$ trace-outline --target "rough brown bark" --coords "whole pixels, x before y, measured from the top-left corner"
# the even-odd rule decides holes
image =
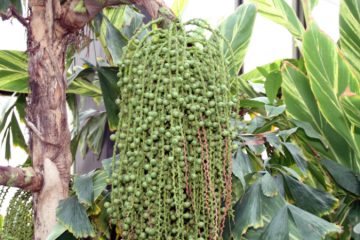
[[[56,222],[56,209],[58,202],[68,196],[68,192],[70,177],[70,170],[72,159],[70,148],[70,133],[68,128],[66,108],[66,90],[67,84],[65,76],[65,56],[68,38],[62,29],[57,26],[56,20],[60,17],[61,11],[60,2],[55,0],[30,0],[29,4],[31,11],[30,22],[28,36],[29,68],[29,79],[30,93],[28,98],[27,117],[27,124],[31,126],[29,148],[35,172],[42,174],[44,179],[44,185],[40,191],[33,194],[34,203],[35,223],[34,240],[44,240],[49,234]]]
[[[16,174],[17,187],[33,191],[35,221],[34,240],[45,240],[56,223],[56,209],[59,201],[67,197],[70,179],[70,170],[72,159],[70,148],[70,134],[67,121],[66,104],[66,89],[67,85],[65,69],[65,55],[68,44],[75,35],[105,7],[128,3],[132,3],[144,6],[153,18],[157,17],[160,9],[166,6],[162,0],[65,0],[61,6],[60,0],[29,0],[29,10],[30,16],[26,19],[22,18],[14,9],[10,9],[7,14],[0,16],[5,19],[15,17],[27,27],[28,33],[29,79],[30,93],[28,97],[27,114],[27,125],[30,131],[29,151],[33,164],[33,168],[27,169],[0,168],[0,181],[0,185],[8,183],[9,179],[15,179],[11,172]],[[86,8],[85,13],[74,12],[74,8],[79,1],[83,1]],[[32,176],[30,181],[28,177],[28,173]]]

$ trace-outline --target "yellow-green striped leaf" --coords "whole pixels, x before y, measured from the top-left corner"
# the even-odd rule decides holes
[[[188,3],[188,0],[175,0],[172,5],[171,8],[174,13],[176,16],[180,16],[183,12],[185,8]]]
[[[359,80],[360,80],[360,0],[342,0],[340,7],[340,45],[342,50],[345,56],[350,63],[353,69]]]
[[[308,77],[295,66],[286,61],[282,69],[283,78],[282,87],[283,94],[286,106],[286,110],[289,115],[295,119],[300,121],[307,122],[324,137],[325,149],[323,145],[313,145],[312,147],[319,146],[316,150],[336,160],[338,162],[350,166],[350,159],[356,159],[354,151],[344,138],[337,132],[333,129],[322,115],[318,106],[317,101],[312,91]]]
[[[339,98],[344,91],[348,88],[351,92],[358,93],[359,91],[359,86],[357,81],[352,74],[346,62],[337,48],[335,43],[327,36],[313,23],[304,35],[303,49],[305,62],[309,77],[311,88],[321,113],[326,120],[339,135],[341,135],[354,150],[357,156],[360,156],[360,151],[359,136],[356,135],[354,127],[347,118],[339,101]],[[359,163],[355,164],[358,168]]]
[[[28,72],[27,56],[24,52],[18,51],[0,50],[0,90],[12,92],[26,93],[28,90]]]
[[[253,1],[256,5],[260,14],[281,25],[288,29],[293,36],[298,39],[301,39],[304,31],[304,28],[301,22],[298,18],[293,8],[284,0],[251,0],[252,3]]]
[[[220,24],[219,30],[228,42],[222,41],[223,52],[225,56],[227,61],[230,65],[230,73],[233,75],[237,75],[243,63],[244,58],[249,44],[256,15],[256,10],[255,5],[251,4],[243,4],[231,15]]]
[[[352,124],[359,128],[360,128],[360,96],[358,95],[354,96],[345,97],[341,98],[341,103],[347,117]]]

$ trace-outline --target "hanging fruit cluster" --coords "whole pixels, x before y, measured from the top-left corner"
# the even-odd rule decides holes
[[[118,131],[111,137],[116,143],[120,161],[115,161],[115,153],[113,162],[111,202],[105,204],[114,224],[118,224],[123,239],[173,239],[182,240],[221,239],[225,219],[231,203],[231,166],[232,132],[229,125],[231,110],[234,104],[229,98],[227,86],[229,79],[225,61],[220,48],[221,36],[210,28],[204,21],[194,20],[186,24],[174,23],[165,29],[157,29],[149,32],[140,40],[136,36],[132,39],[124,52],[124,58],[120,68],[118,85],[121,93],[117,103],[120,109]],[[212,33],[211,38],[207,38],[208,33]]]
[[[3,228],[0,234],[0,239],[9,240],[14,240],[12,239],[21,240],[27,240],[33,238],[33,221],[32,200],[31,193],[21,190],[17,190],[10,202],[7,209],[6,215],[4,219],[4,223]],[[3,187],[0,193],[0,205],[2,205],[4,199],[8,192],[9,188],[7,187]]]

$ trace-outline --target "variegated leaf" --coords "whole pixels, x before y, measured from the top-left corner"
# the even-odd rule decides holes
[[[251,0],[252,3],[253,1],[256,5],[260,14],[281,25],[287,28],[294,37],[298,39],[301,39],[304,31],[304,27],[298,18],[294,10],[285,0]]]
[[[359,81],[360,81],[360,33],[359,35],[360,27],[360,0],[342,0],[340,7],[340,45],[342,50],[345,56],[350,63]]]

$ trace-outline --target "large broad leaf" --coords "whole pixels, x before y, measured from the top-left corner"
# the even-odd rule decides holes
[[[125,9],[125,20],[123,25],[121,29],[121,31],[126,37],[128,39],[132,38],[139,29],[142,25],[143,27],[143,21],[144,15],[140,14],[137,9],[133,7],[127,6]],[[142,36],[146,31],[145,29],[140,35],[139,38],[143,37]]]
[[[89,206],[93,203],[94,199],[94,187],[93,180],[94,172],[91,172],[85,175],[75,176],[73,188],[78,198],[80,203],[83,203]]]
[[[287,186],[288,192],[290,196],[294,201],[295,205],[301,208],[316,215],[321,215],[330,213],[333,210],[338,206],[338,201],[335,197],[328,193],[311,187],[291,177],[284,174],[284,179]]]
[[[279,210],[277,214],[275,215],[262,234],[261,237],[262,240],[275,240],[273,239],[280,240],[289,240],[289,220],[287,207],[283,207],[283,208]]]
[[[322,219],[303,210],[292,205],[287,204],[281,209],[277,213],[273,218],[262,234],[258,239],[265,240],[270,240],[277,239],[275,240],[303,239],[306,235],[306,239],[317,240],[324,239],[325,236],[330,233],[341,232],[341,228],[334,224],[328,222]]]
[[[16,92],[27,93],[28,89],[28,70],[27,55],[23,52],[19,51],[15,51],[1,50],[0,53],[0,90],[12,92]]]
[[[57,221],[61,224],[66,227],[66,229],[70,232],[76,237],[78,238],[95,237],[95,233],[93,228],[88,218],[85,208],[81,205],[76,196],[72,196],[64,200],[61,200],[57,209]]]
[[[246,51],[249,44],[255,19],[256,13],[256,7],[252,4],[243,4],[219,26],[220,33],[224,36],[227,41],[222,41],[222,45],[223,51],[227,61],[230,66],[230,73],[233,75],[237,75],[243,63]]]
[[[262,15],[283,26],[287,28],[292,34],[296,39],[301,39],[304,31],[304,28],[301,22],[298,18],[294,10],[288,4],[285,0],[252,0],[252,2],[256,3],[258,10]]]
[[[228,220],[225,227],[223,236],[225,240],[235,239],[236,240],[244,239],[261,240],[268,239],[285,240],[289,239],[294,240],[302,240],[306,235],[306,239],[317,240],[321,240],[329,233],[339,232],[342,230],[336,225],[328,222],[312,214],[292,205],[288,204],[280,194],[269,194],[274,192],[273,190],[279,187],[273,177],[267,173],[260,179],[255,182],[246,192],[242,198],[236,204],[234,208],[234,221]]]
[[[349,169],[342,166],[333,161],[325,159],[321,161],[321,164],[326,168],[337,184],[346,190],[358,196],[360,196],[360,176]]]
[[[112,59],[115,64],[119,64],[122,56],[123,51],[123,47],[127,45],[127,40],[121,32],[113,26],[113,25],[105,16],[106,34],[106,41],[107,47],[111,55]]]
[[[342,0],[340,7],[340,46],[345,56],[350,63],[353,69],[356,73],[358,78],[360,77],[360,38],[359,34],[360,24],[360,0]]]
[[[294,119],[290,121],[295,124],[295,125],[303,130],[308,137],[320,140],[324,145],[325,147],[326,145],[326,143],[324,137],[319,134],[313,127],[310,123],[306,122],[304,122],[297,120]]]
[[[20,93],[28,93],[28,59],[27,55],[23,52],[19,51],[12,51],[2,50],[0,53],[0,90],[4,91]],[[89,78],[93,78],[94,72],[93,68],[87,67],[89,68],[82,69],[69,77],[68,82],[69,86],[66,93],[72,93],[86,96],[95,97],[100,97],[102,93],[101,92],[100,88],[92,83]]]
[[[248,189],[242,198],[236,204],[234,208],[234,218],[233,222],[229,221],[228,220],[226,228],[224,232],[224,239],[231,239],[232,236],[234,240],[235,239],[242,239],[241,236],[246,233],[249,228],[253,228],[256,229],[264,227],[282,206],[284,206],[285,202],[280,196],[279,194],[274,197],[268,197],[263,194],[262,185],[261,181],[257,181]],[[268,184],[265,188],[265,192],[267,190]]]
[[[305,171],[307,166],[307,162],[306,159],[303,154],[300,148],[296,145],[292,143],[288,142],[284,142],[283,144],[289,152],[293,158],[294,160],[301,170]]]
[[[118,69],[116,68],[103,67],[98,69],[98,72],[100,81],[100,85],[103,93],[103,97],[106,110],[109,124],[109,128],[113,131],[116,130],[118,123],[118,119],[119,107],[115,104],[116,100],[119,96],[120,93],[119,88],[117,85],[118,78],[117,75]]]
[[[330,233],[340,233],[342,229],[338,226],[314,215],[299,208],[295,206],[287,204],[287,207],[291,215],[291,219],[293,223],[296,227],[297,231],[300,235],[298,239],[303,239],[304,235],[307,238],[305,239],[318,240],[324,239],[325,236]]]
[[[253,172],[253,167],[249,158],[247,154],[243,151],[241,147],[239,147],[236,153],[233,158],[233,166],[232,170],[234,175],[240,180],[244,188],[246,187],[245,176],[248,174]]]
[[[266,94],[268,98],[271,105],[276,98],[282,82],[282,77],[280,72],[270,72],[266,77],[265,88]]]
[[[101,194],[105,189],[107,185],[107,181],[108,177],[107,172],[106,174],[105,170],[101,169],[102,170],[97,171],[94,176],[93,178],[93,182],[94,200],[96,200]]]
[[[360,130],[355,128],[347,118],[339,101],[339,97],[347,90],[359,94],[359,84],[352,74],[341,54],[337,48],[335,43],[320,30],[314,23],[304,35],[303,49],[305,62],[309,77],[311,88],[319,107],[321,113],[332,128],[342,136],[354,150],[357,156],[360,156],[360,137],[356,132]],[[360,163],[354,159],[349,159],[351,167],[358,170],[360,169]]]
[[[104,141],[104,134],[107,124],[107,117],[106,112],[102,111],[98,111],[93,109],[90,109],[80,113],[79,117],[80,125],[79,129],[76,130],[77,136],[77,140],[72,144],[78,144],[77,148],[78,148],[83,156],[89,151],[89,147],[95,154],[100,155]]]
[[[308,77],[299,69],[295,66],[287,62],[286,62],[282,68],[283,76],[282,90],[288,114],[297,120],[310,123],[324,138],[325,146],[317,144],[312,146],[318,151],[348,166],[351,166],[351,159],[356,159],[356,155],[351,147],[344,138],[329,125],[321,113],[317,104],[317,101],[312,91]]]
[[[94,31],[98,37],[99,40],[107,57],[108,61],[112,62],[112,58],[109,50],[106,38],[108,29],[108,25],[109,21],[112,24],[115,29],[120,29],[123,24],[124,24],[125,18],[125,12],[126,6],[124,5],[116,8],[105,8],[102,13],[97,15],[93,22],[94,27]],[[103,19],[107,18],[107,20]]]

